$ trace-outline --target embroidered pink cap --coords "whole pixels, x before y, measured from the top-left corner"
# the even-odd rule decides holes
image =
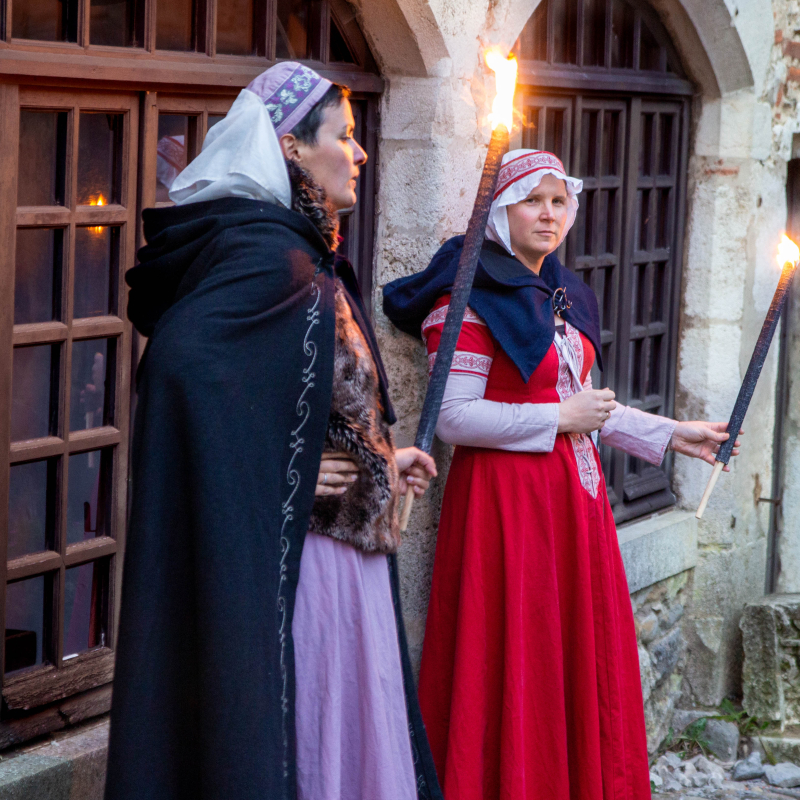
[[[288,61],[277,64],[256,77],[246,88],[257,95],[265,104],[278,137],[290,132],[311,110],[333,84],[308,67],[296,62]]]
[[[495,200],[515,182],[535,173],[547,170],[550,174],[554,174],[561,179],[575,184],[579,182],[567,176],[562,162],[558,157],[548,151],[524,151],[524,154],[512,158],[502,164],[498,178],[497,188],[494,195]],[[582,189],[578,187],[574,190],[579,193]]]

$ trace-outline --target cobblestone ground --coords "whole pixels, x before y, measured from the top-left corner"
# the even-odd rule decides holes
[[[711,798],[715,800],[785,800],[790,797],[800,800],[800,789],[780,789],[765,785],[763,781],[745,782],[724,781],[722,789],[712,794],[708,793],[702,796],[693,794],[690,789],[679,792],[653,793],[652,800],[707,800]]]

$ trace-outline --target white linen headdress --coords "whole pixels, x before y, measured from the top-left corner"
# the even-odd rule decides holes
[[[567,221],[557,246],[561,243],[574,223],[578,207],[578,195],[584,186],[582,180],[567,176],[562,163],[554,154],[544,151],[518,149],[509,152],[503,157],[496,190],[490,212],[486,232],[487,238],[501,245],[513,256],[508,222],[507,207],[526,199],[539,184],[543,176],[549,174],[565,181],[568,197],[568,212]]]
[[[261,99],[251,91],[243,88],[226,117],[209,130],[200,153],[175,179],[170,188],[169,198],[180,205],[227,197],[240,197],[278,203],[289,209],[291,201],[291,189],[282,151],[268,111]]]
[[[288,208],[291,204],[291,187],[278,137],[293,129],[323,97],[332,84],[309,67],[292,61],[279,63],[262,73],[241,91],[226,117],[209,130],[200,154],[173,180],[168,196],[179,205],[232,196],[278,203]]]

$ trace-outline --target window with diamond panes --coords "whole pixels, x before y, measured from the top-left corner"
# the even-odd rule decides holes
[[[7,358],[0,359],[0,383],[10,386],[10,419],[0,427],[7,441],[0,483],[0,527],[8,534],[0,540],[4,577],[5,643],[2,654],[2,695],[8,715],[110,682],[113,673],[114,607],[120,565],[117,557],[125,529],[131,330],[125,318],[124,271],[132,264],[136,226],[136,164],[139,102],[138,95],[24,90],[4,94],[4,111],[14,115],[15,196],[2,196],[4,219],[12,219],[13,269],[3,273],[3,286],[13,286],[13,304],[3,309],[11,324],[4,328]],[[1,168],[7,175],[11,158],[7,151]],[[6,126],[6,147],[13,145]]]
[[[609,385],[622,403],[669,417],[673,411],[680,279],[691,85],[685,80],[670,40],[651,7],[639,0],[542,0],[513,48],[520,59],[519,107],[523,124],[518,146],[553,151],[563,160],[568,172],[584,181],[576,224],[559,251],[560,259],[594,290],[599,303],[604,373],[593,370],[594,387]],[[670,486],[671,458],[658,468],[602,445],[600,449],[611,505],[619,523],[674,503]]]

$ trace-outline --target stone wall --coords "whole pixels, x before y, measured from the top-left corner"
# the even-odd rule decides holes
[[[682,695],[685,664],[685,641],[683,633],[683,623],[685,608],[692,596],[692,571],[686,571],[632,594],[631,598],[638,641],[641,678],[645,708],[648,750],[652,755],[668,733],[672,715]]]

